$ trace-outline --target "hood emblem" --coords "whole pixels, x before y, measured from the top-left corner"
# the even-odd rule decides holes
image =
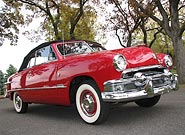
[[[155,54],[152,54],[152,56],[154,59],[158,59],[157,58]]]

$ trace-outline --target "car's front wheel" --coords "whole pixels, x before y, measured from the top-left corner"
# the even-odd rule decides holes
[[[81,117],[86,123],[93,124],[98,124],[102,122],[107,118],[109,111],[109,104],[102,101],[102,100],[101,96],[100,91],[95,82],[91,80],[87,80],[89,81],[83,81],[85,82],[81,83],[77,91],[76,96],[76,105],[78,112]]]
[[[14,92],[13,97],[13,102],[15,110],[17,113],[26,113],[28,109],[28,103],[23,102],[23,101],[17,92]]]
[[[134,102],[139,106],[144,107],[151,107],[158,103],[159,99],[160,101],[160,96],[161,95],[157,96],[151,98],[141,99]]]

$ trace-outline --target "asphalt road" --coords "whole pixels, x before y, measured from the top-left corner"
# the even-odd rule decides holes
[[[155,107],[149,108],[143,108],[139,107],[133,103],[113,107],[110,113],[108,120],[104,123],[100,125],[89,125],[83,122],[79,116],[74,106],[70,107],[57,106],[49,105],[37,105],[33,104],[29,106],[28,113],[24,114],[18,114],[14,111],[12,102],[7,99],[0,99],[0,135],[185,135],[185,89],[180,89],[179,91],[168,94],[163,96],[160,101]]]

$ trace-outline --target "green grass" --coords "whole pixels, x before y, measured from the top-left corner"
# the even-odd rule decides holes
[[[176,69],[172,69],[174,68],[170,69],[170,70],[173,74],[177,74],[177,73]]]
[[[180,88],[185,88],[185,84],[180,84]]]

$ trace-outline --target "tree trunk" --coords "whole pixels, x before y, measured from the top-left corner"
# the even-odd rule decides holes
[[[75,40],[76,39],[75,36],[74,31],[71,32],[70,30],[70,38],[71,40]]]
[[[145,26],[145,22],[144,18],[141,18],[142,22],[141,21],[140,27],[143,33],[143,37],[144,35],[143,40],[144,44],[148,45],[147,44],[147,32]]]
[[[184,47],[183,42],[182,38],[181,38],[177,36],[172,39],[173,40],[175,55],[175,61],[177,72],[179,76],[179,78],[178,76],[179,82],[180,84],[184,84],[185,82],[185,59],[184,61],[185,57],[185,45]]]
[[[128,37],[126,38],[128,39],[127,43],[127,47],[131,47],[132,37],[132,33],[129,33]]]
[[[185,59],[184,61],[185,55],[185,46],[183,45],[182,34],[180,33],[181,29],[180,26],[179,15],[178,8],[179,0],[169,0],[170,8],[171,25],[171,30],[170,28],[171,33],[167,34],[171,37],[174,47],[175,55],[175,59],[177,72],[179,76],[179,82],[180,84],[184,84],[185,82]]]
[[[58,29],[56,24],[56,27],[53,23],[53,27],[55,35],[55,39],[57,40],[61,40],[62,39],[59,34]]]

